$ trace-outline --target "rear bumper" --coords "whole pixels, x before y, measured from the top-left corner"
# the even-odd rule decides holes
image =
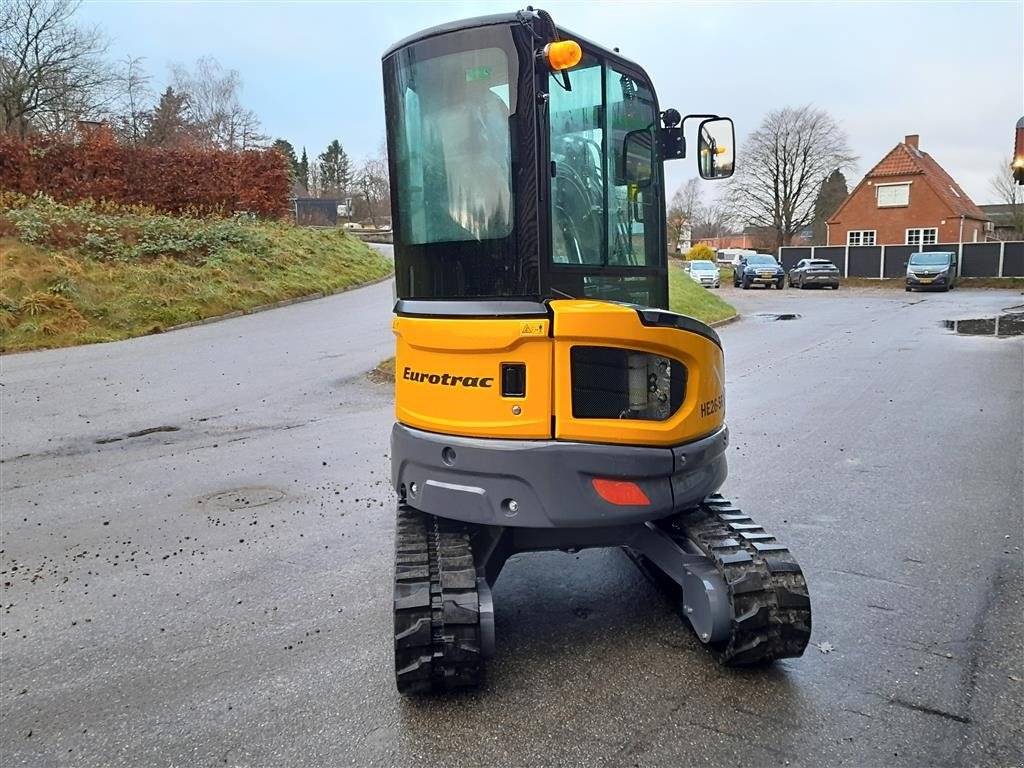
[[[839,284],[838,278],[833,276],[825,276],[805,275],[801,280],[801,285],[813,285],[836,286]]]
[[[692,506],[720,488],[726,478],[728,429],[724,426],[707,437],[680,446],[656,448],[546,440],[517,440],[470,438],[438,434],[394,424],[391,441],[392,483],[410,506],[438,516],[479,524],[516,527],[551,528],[609,526],[654,520]],[[635,481],[650,501],[647,505],[615,505],[602,499],[591,484],[594,477]]]

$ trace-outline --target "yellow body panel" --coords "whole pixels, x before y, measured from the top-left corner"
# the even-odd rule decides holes
[[[549,303],[554,312],[555,358],[555,439],[633,445],[666,446],[689,442],[712,433],[724,423],[724,357],[721,349],[712,341],[698,334],[673,328],[644,326],[635,308],[596,301],[558,300]],[[643,351],[681,361],[687,369],[686,393],[682,405],[671,417],[664,421],[625,419],[574,419],[572,415],[572,395],[570,357],[571,347],[581,344]]]
[[[550,321],[546,319],[439,318],[397,317],[392,322],[396,337],[396,419],[409,426],[438,433],[482,437],[536,439],[551,438],[552,340],[549,336]],[[521,363],[526,365],[526,397],[506,398],[501,396],[501,363]]]
[[[402,424],[436,433],[488,438],[554,439],[612,444],[654,446],[680,445],[708,435],[724,424],[724,357],[717,344],[697,333],[670,327],[645,326],[633,307],[590,300],[558,300],[550,302],[554,320],[541,319],[396,317],[392,323],[396,338],[396,418]],[[680,361],[687,370],[685,397],[679,409],[666,420],[573,418],[570,351],[576,345],[610,347],[646,352]],[[526,396],[511,398],[501,396],[501,363],[526,364]]]

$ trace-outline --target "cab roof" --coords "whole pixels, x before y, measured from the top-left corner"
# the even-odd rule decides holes
[[[496,25],[505,25],[509,26],[521,24],[521,16],[532,13],[524,10],[520,11],[486,15],[448,22],[419,31],[390,46],[382,55],[382,59],[386,59],[397,51],[409,45],[431,37],[457,31]],[[585,49],[600,52],[603,57],[637,70],[646,74],[646,70],[636,62],[618,53],[583,36],[579,35],[556,24],[557,33],[561,39],[571,39],[580,43]],[[540,20],[535,14],[534,18]]]

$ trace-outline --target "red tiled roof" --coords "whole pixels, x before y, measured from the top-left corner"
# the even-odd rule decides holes
[[[872,169],[866,175],[866,179],[881,176],[908,175],[924,172],[911,155],[911,149],[908,145],[900,143]]]
[[[937,194],[949,204],[955,215],[986,221],[990,218],[976,205],[949,174],[928,154],[922,152],[920,161],[924,168],[925,178],[936,189]]]
[[[927,153],[905,143],[900,143],[869,171],[847,200],[851,198],[868,179],[896,176],[921,175],[928,184],[949,208],[953,216],[988,221],[989,217],[975,204],[948,173]],[[845,201],[829,220],[834,220],[845,205]]]

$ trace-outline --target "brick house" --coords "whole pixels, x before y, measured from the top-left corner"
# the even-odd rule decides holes
[[[909,135],[872,168],[827,222],[828,244],[853,246],[897,244],[920,245],[984,241],[989,218],[930,155],[919,150],[919,135]]]

